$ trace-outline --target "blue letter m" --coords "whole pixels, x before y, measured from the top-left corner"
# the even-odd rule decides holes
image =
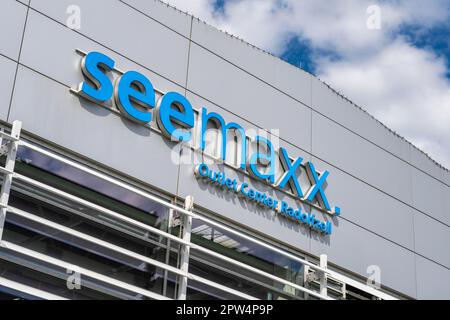
[[[222,139],[221,152],[221,157],[224,162],[226,157],[227,139],[227,134],[228,130],[234,129],[236,133],[239,132],[239,138],[241,142],[241,146],[240,165],[239,163],[240,168],[245,169],[246,167],[246,155],[247,149],[246,142],[246,135],[244,129],[238,124],[233,122],[226,124],[222,116],[214,112],[208,113],[206,108],[202,108],[202,117],[201,140],[201,150],[205,150],[206,145],[205,138],[205,133],[206,135],[208,121],[212,121],[216,125],[219,130]]]

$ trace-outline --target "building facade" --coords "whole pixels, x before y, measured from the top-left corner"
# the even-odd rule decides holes
[[[96,299],[450,299],[450,174],[446,169],[315,77],[162,2],[151,0],[101,0],[97,1],[5,0],[0,3],[0,118],[2,129],[0,284],[1,298]]]

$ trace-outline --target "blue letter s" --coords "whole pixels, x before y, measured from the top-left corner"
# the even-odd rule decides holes
[[[85,81],[79,85],[79,94],[92,101],[97,103],[105,102],[111,98],[113,91],[113,86],[109,78],[104,72],[107,72],[113,69],[115,64],[114,60],[103,54],[96,52],[91,52],[82,59],[81,66],[84,76],[90,80],[95,86],[94,88]]]

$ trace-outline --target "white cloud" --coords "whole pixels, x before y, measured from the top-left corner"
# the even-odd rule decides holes
[[[446,137],[450,137],[450,85],[445,75],[446,69],[445,62],[432,53],[410,46],[400,39],[386,46],[379,52],[364,59],[335,62],[323,61],[320,67],[321,78],[349,96],[354,102],[367,110],[376,117],[408,139],[429,154],[436,160],[450,166],[450,142]]]
[[[330,60],[319,54],[314,57],[317,67],[318,76],[343,93],[387,125],[408,139],[450,169],[450,137],[450,83],[446,76],[447,68],[443,60],[432,52],[415,47],[398,34],[399,28],[411,24],[423,29],[450,20],[449,2],[445,0],[434,0],[430,1],[412,0],[378,1],[381,11],[381,30],[371,30],[366,27],[368,5],[377,4],[377,1],[343,0],[227,0],[223,12],[214,12],[214,0],[168,0],[169,3],[243,39],[275,54],[280,54],[284,52],[290,36],[296,36],[303,40],[308,40],[314,50],[327,50],[336,54],[342,59]]]

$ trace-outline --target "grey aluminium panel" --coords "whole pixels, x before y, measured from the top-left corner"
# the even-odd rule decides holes
[[[312,122],[313,128],[312,150],[314,155],[370,184],[394,197],[412,205],[411,167],[399,159],[333,122],[317,113],[313,112]]]
[[[413,203],[415,207],[431,216],[432,217],[450,226],[450,216],[448,211],[446,211],[444,206],[445,202],[445,190],[449,188],[439,181],[420,171],[415,168],[412,168]]]
[[[226,192],[218,187],[204,181],[196,179],[194,175],[194,171],[195,165],[189,164],[182,164],[180,168],[179,196],[184,198],[189,195],[194,196],[195,204],[213,212],[225,219],[230,220],[237,224],[260,233],[264,236],[289,245],[305,252],[309,252],[309,230],[297,224],[290,222],[283,218],[275,215],[272,211],[262,208],[256,204],[246,200],[231,192]],[[210,165],[210,169],[223,171],[226,175],[232,179],[236,179],[240,182],[246,182],[254,186],[249,177],[243,174],[222,165]],[[190,150],[184,149],[188,154],[192,154]],[[259,190],[265,191],[263,187],[259,185]]]
[[[14,60],[18,59],[25,21],[26,19],[27,7],[24,5],[14,0],[2,0],[0,3],[0,30],[3,30],[0,33],[0,53]]]
[[[338,225],[334,229],[334,233],[329,236],[321,236],[316,233],[312,233],[311,242],[311,253],[315,255],[327,254],[329,262],[366,278],[371,275],[369,267],[374,266],[379,268],[381,284],[415,298],[416,293],[414,253],[349,222],[342,219],[338,219]],[[314,210],[312,211],[319,217],[322,215]]]
[[[400,158],[406,161],[410,161],[410,146],[405,140],[397,136],[382,125],[366,112],[339,95],[324,83],[317,78],[313,78],[312,83],[312,108],[322,114],[375,144],[385,149]]]
[[[192,29],[192,41],[210,50],[216,54],[239,67],[307,105],[311,104],[311,87],[312,75],[304,71],[241,40],[218,30],[194,18]]]
[[[415,244],[415,252],[450,269],[450,252],[449,248],[450,238],[450,227],[444,225],[416,211],[414,218]]]
[[[80,33],[87,36],[103,45],[148,68],[178,84],[184,85],[186,78],[189,40],[147,17],[119,1],[101,0],[78,0],[75,4],[81,8],[81,24]],[[69,6],[74,4],[73,0],[32,0],[31,7],[47,15],[65,25],[69,15],[65,12]]]
[[[80,66],[81,56],[74,51],[78,48],[87,52],[94,51],[102,52],[112,58],[116,61],[116,67],[124,71],[133,70],[141,72],[148,77],[156,88],[164,92],[171,91],[183,92],[183,88],[178,86],[167,80],[149,71],[79,34],[74,32],[59,24],[34,11],[30,11],[22,50],[21,63],[66,85],[75,88],[84,80]]]
[[[443,176],[443,181],[446,185],[450,187],[450,173],[449,171],[445,171],[445,169],[442,174]]]
[[[9,111],[11,97],[14,81],[15,72],[16,72],[17,63],[10,60],[0,55],[0,119],[6,121],[7,121],[8,109]]]
[[[170,7],[166,4],[158,0],[119,0],[130,6],[164,25],[188,38],[190,37],[191,22],[192,18],[191,16],[187,14],[176,9]]]
[[[186,148],[183,148],[184,155],[183,159],[187,159],[180,166],[179,191],[179,196],[184,198],[188,195],[192,195],[196,205],[200,206],[236,223],[258,232],[265,236],[289,245],[305,252],[309,252],[309,230],[274,214],[274,213],[240,197],[233,193],[222,190],[213,185],[197,179],[194,175],[194,169],[196,165],[201,163],[202,159],[201,155],[194,156],[192,151]],[[285,194],[252,179],[247,175],[223,165],[219,164],[212,164],[209,166],[215,170],[220,170],[225,172],[227,176],[240,182],[246,182],[260,191],[269,193],[279,199],[285,200],[294,205],[295,201],[290,197]],[[221,112],[226,122],[237,121],[245,130],[253,127],[247,122],[238,119],[231,114],[224,111],[219,111],[218,108],[204,100],[192,94],[188,94],[187,96],[194,106],[203,105],[216,112]],[[290,155],[297,155],[309,159],[310,155],[303,152],[291,146],[285,145]],[[211,161],[211,158],[204,157],[203,161]]]
[[[188,85],[188,89],[194,93],[247,120],[257,126],[267,129],[278,129],[282,138],[309,153],[311,141],[311,110],[236,67],[197,45],[192,44],[190,57]]]
[[[27,68],[21,66],[18,73],[10,117],[11,120],[21,120],[25,130],[121,172],[170,193],[175,194],[178,175],[177,166],[171,162],[172,150],[175,150],[173,154],[178,155],[178,146],[174,145],[148,129],[124,119],[97,105],[92,104],[70,93],[68,88]]]
[[[313,157],[313,161],[317,170],[321,171],[328,170],[330,174],[327,179],[327,185],[325,190],[328,200],[332,206],[337,204],[341,209],[341,214],[338,220],[343,219],[348,220],[387,239],[407,248],[414,251],[414,243],[413,222],[415,210],[399,201],[358,180],[336,168],[331,167],[317,158]]]
[[[449,181],[446,181],[445,176],[446,170],[441,167],[432,160],[423,152],[417,148],[411,145],[411,164],[414,166],[430,175],[436,179],[441,181],[449,186]]]
[[[423,300],[437,299],[442,300],[450,300],[450,270],[436,264],[431,261],[420,256],[416,255],[417,283],[417,298]]]
[[[450,187],[445,187],[443,188],[444,200],[444,220],[446,221],[450,221]],[[450,223],[448,223],[449,224],[450,226]]]

